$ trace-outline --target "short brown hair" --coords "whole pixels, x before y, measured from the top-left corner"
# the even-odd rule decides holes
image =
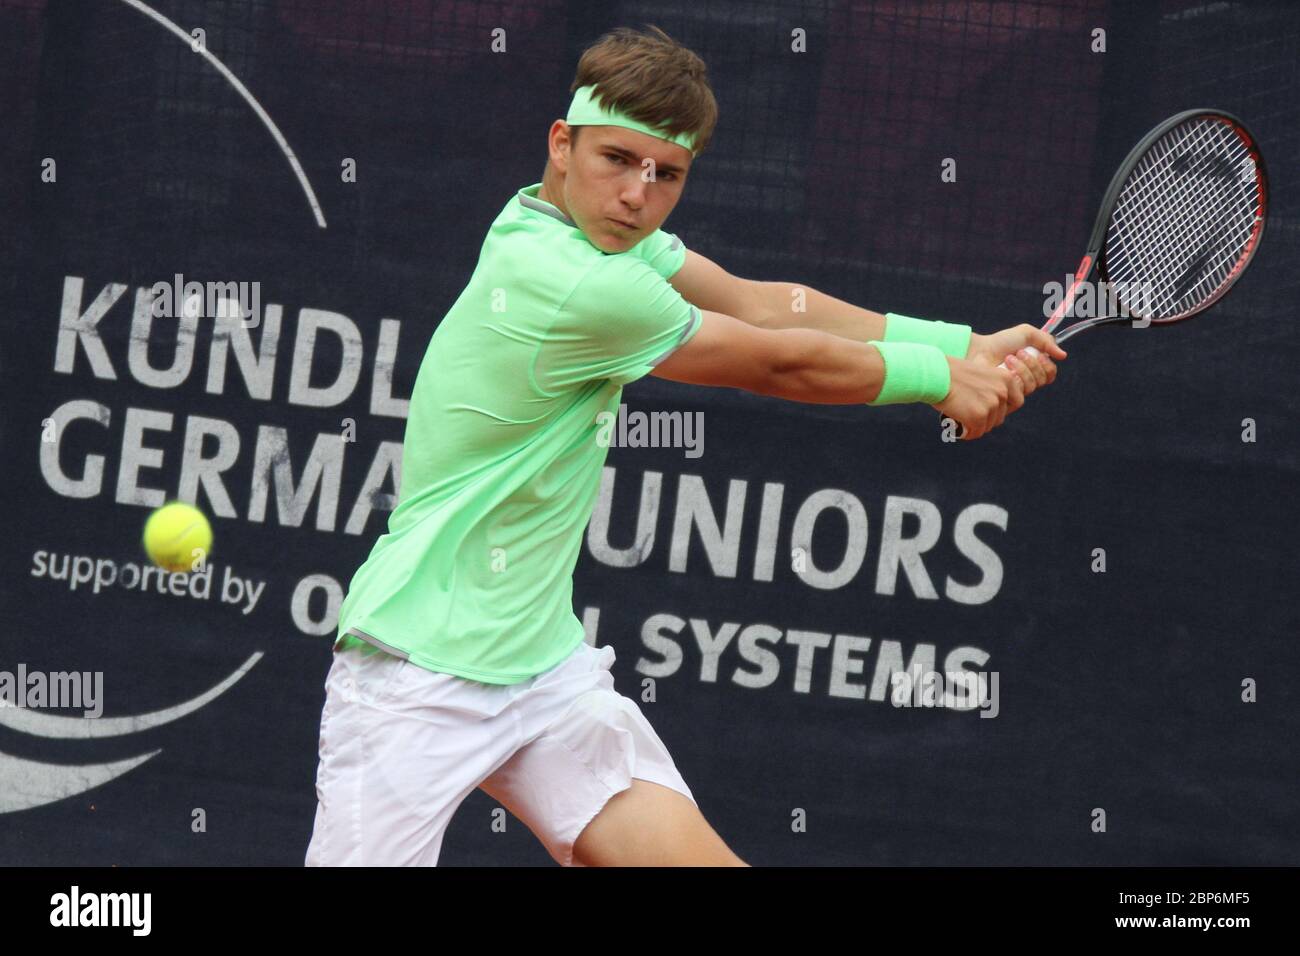
[[[675,41],[657,26],[647,24],[645,33],[621,26],[605,34],[582,53],[570,93],[584,86],[595,85],[594,95],[602,107],[618,109],[637,120],[672,136],[682,133],[695,134],[695,156],[707,149],[717,122],[718,108],[707,78],[707,66],[697,54]]]

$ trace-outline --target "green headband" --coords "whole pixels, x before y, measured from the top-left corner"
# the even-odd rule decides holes
[[[687,133],[680,133],[674,136],[670,136],[660,130],[655,130],[631,117],[619,110],[609,110],[600,105],[594,95],[595,85],[587,85],[576,90],[565,121],[571,126],[594,125],[606,125],[619,126],[650,135],[682,146],[694,154],[695,135]]]

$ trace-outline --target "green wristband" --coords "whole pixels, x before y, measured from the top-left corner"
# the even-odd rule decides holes
[[[967,325],[918,319],[890,312],[886,314],[885,334],[882,340],[887,343],[902,342],[929,344],[939,348],[945,355],[956,358],[966,358],[973,329]]]
[[[951,386],[948,357],[936,346],[921,343],[899,342],[884,342],[873,340],[867,343],[877,347],[885,366],[885,376],[878,396],[866,404],[881,405],[924,401],[932,406],[946,398]]]

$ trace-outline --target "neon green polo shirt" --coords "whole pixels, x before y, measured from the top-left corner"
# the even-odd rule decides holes
[[[684,263],[686,249],[677,237],[658,229],[625,253],[605,254],[556,206],[538,199],[540,183],[520,189],[491,224],[475,272],[431,338],[414,386],[404,438],[397,506],[367,559],[356,572],[340,609],[338,645],[368,643],[429,669],[495,685],[521,682],[557,664],[582,642],[585,632],[572,606],[572,574],[597,494],[608,449],[596,440],[602,411],[617,415],[623,385],[643,376],[695,334],[703,317],[667,281]]]

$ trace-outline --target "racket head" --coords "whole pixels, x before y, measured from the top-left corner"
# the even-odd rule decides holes
[[[1123,307],[1124,317],[1160,324],[1178,321],[1199,313],[1223,297],[1237,281],[1259,249],[1267,221],[1269,194],[1267,172],[1257,141],[1240,119],[1220,109],[1193,109],[1174,115],[1156,126],[1138,142],[1120,166],[1103,199],[1102,208],[1088,246],[1100,279],[1107,283]]]

